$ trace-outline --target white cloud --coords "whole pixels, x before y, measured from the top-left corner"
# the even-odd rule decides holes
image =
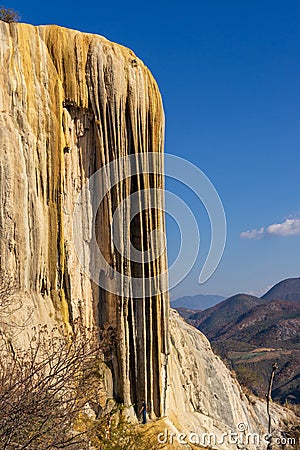
[[[268,226],[267,231],[268,234],[272,235],[283,236],[287,236],[296,235],[300,234],[300,219],[287,219],[286,221],[280,224],[275,224]]]
[[[259,230],[254,229],[254,230],[242,232],[240,235],[241,238],[244,239],[262,239],[264,235],[265,231],[263,227]]]
[[[254,230],[242,232],[239,236],[243,239],[263,239],[269,237],[275,236],[288,237],[286,236],[300,235],[300,219],[286,219],[283,223],[271,224],[266,228],[262,227],[258,230],[254,229]]]

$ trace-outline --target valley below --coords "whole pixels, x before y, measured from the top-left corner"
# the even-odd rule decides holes
[[[272,371],[272,366],[275,362],[278,366],[274,380],[272,395],[273,399],[283,404],[300,405],[300,295],[299,290],[300,278],[281,281],[261,298],[245,294],[239,294],[224,300],[217,304],[205,310],[192,310],[179,306],[178,311],[189,323],[197,328],[207,336],[215,352],[221,357],[228,367],[236,372],[239,382],[253,393],[264,398],[268,390],[269,379]]]

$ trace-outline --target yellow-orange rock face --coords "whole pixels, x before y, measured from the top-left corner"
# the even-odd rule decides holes
[[[82,237],[82,249],[75,248],[73,237],[73,214],[79,195],[89,178],[100,168],[112,161],[123,157],[154,152],[160,155],[163,151],[164,117],[159,90],[147,67],[130,50],[101,37],[53,26],[34,27],[30,25],[0,22],[0,186],[1,272],[13,274],[18,286],[18,295],[22,297],[22,317],[32,324],[45,323],[51,325],[63,321],[69,329],[78,316],[86,326],[110,324],[117,330],[118,344],[112,360],[115,397],[129,405],[135,404],[137,409],[142,398],[146,398],[149,413],[156,417],[164,413],[165,365],[168,351],[167,338],[168,295],[158,290],[152,295],[141,292],[137,300],[131,293],[130,282],[121,286],[117,296],[113,289],[104,289],[89,277],[76,256],[79,250],[89,262],[88,242],[91,238],[91,223],[93,211],[93,195],[84,201],[79,209],[79,231]],[[129,194],[151,187],[163,187],[162,174],[141,173],[133,179],[127,178],[108,191],[97,217],[95,225],[96,238],[109,265],[115,270],[130,277],[143,277],[145,270],[154,275],[164,272],[166,267],[166,253],[150,263],[132,263],[115,249],[110,227],[115,209]],[[148,234],[155,228],[164,228],[163,216],[158,207],[162,199],[158,199],[130,223],[125,211],[125,219],[116,226],[125,249],[133,241],[138,250],[144,250]],[[99,278],[111,275],[99,266]],[[158,242],[158,246],[164,246],[164,242]]]

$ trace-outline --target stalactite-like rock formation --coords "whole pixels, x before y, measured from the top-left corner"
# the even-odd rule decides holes
[[[161,416],[165,411],[166,363],[168,352],[168,299],[166,294],[158,289],[141,292],[138,299],[132,292],[130,282],[120,288],[117,296],[113,289],[104,290],[102,278],[110,277],[107,271],[99,269],[100,285],[90,278],[79,262],[73,240],[73,213],[86,182],[99,169],[118,158],[154,152],[162,155],[163,148],[164,118],[160,94],[154,80],[146,67],[131,51],[100,37],[52,26],[33,27],[29,25],[0,22],[0,189],[1,272],[14,274],[22,298],[24,319],[27,313],[30,323],[54,323],[63,320],[68,328],[78,316],[87,327],[95,323],[103,327],[107,322],[116,329],[117,349],[112,358],[115,397],[127,404],[139,409],[141,399],[146,398],[149,414]],[[119,273],[132,277],[154,276],[166,271],[166,252],[151,262],[133,262],[116,250],[110,228],[114,211],[128,195],[135,193],[139,196],[144,189],[164,187],[162,176],[158,170],[153,175],[145,172],[124,180],[108,191],[98,212],[95,222],[96,239],[108,264]],[[116,228],[124,249],[129,248],[130,240],[139,251],[148,250],[148,235],[155,229],[164,230],[164,219],[161,211],[163,199],[159,196],[154,200],[150,198],[146,209],[129,221],[130,204]],[[79,208],[79,228],[83,238],[82,251],[86,260],[90,258],[88,246],[95,207],[92,194]],[[158,238],[157,246],[164,248],[163,238]]]
[[[240,422],[252,433],[264,433],[266,429],[266,410],[264,401],[247,399],[236,381],[212,351],[206,338],[173,313],[170,318],[168,304],[164,232],[162,163],[164,120],[161,98],[155,82],[145,65],[129,50],[100,37],[52,26],[35,27],[22,24],[0,22],[0,283],[13,277],[14,283],[11,295],[10,327],[13,338],[24,347],[34,325],[43,324],[51,326],[63,323],[70,331],[78,318],[85,326],[113,327],[117,339],[106,370],[106,381],[101,406],[112,396],[138,411],[144,397],[149,415],[156,417],[166,414],[168,418],[158,422],[156,431],[164,431],[165,426],[174,432],[214,433],[221,436],[229,430],[236,431]],[[274,406],[274,426],[278,430],[295,420],[295,416]],[[237,445],[226,441],[219,448],[236,449]],[[0,307],[0,330],[5,324]],[[257,445],[252,444],[242,448],[257,449]],[[96,199],[102,196],[103,200],[99,207]],[[100,248],[104,260],[94,250]],[[146,157],[152,153],[157,156],[151,160]],[[119,220],[113,220],[119,210]],[[170,321],[170,351],[168,343]],[[168,448],[178,448],[172,444]]]

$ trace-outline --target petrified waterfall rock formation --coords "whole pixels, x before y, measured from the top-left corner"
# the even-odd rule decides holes
[[[265,433],[267,425],[265,402],[247,398],[234,378],[212,351],[206,338],[173,313],[169,319],[164,232],[162,163],[164,120],[161,98],[156,84],[148,70],[133,52],[102,37],[51,26],[35,27],[23,24],[7,24],[0,21],[0,281],[5,281],[11,274],[15,284],[10,292],[12,307],[9,316],[12,337],[25,346],[34,325],[47,324],[51,327],[63,323],[66,330],[71,330],[76,319],[87,326],[114,327],[117,340],[106,374],[107,381],[103,403],[112,396],[138,411],[142,397],[146,399],[148,412],[153,418],[167,414],[167,419],[158,422],[157,431],[167,428],[174,431],[221,434],[229,430],[236,431],[240,422],[251,432]],[[274,416],[273,426],[279,430],[296,418],[272,405]],[[243,447],[225,441],[219,448],[234,449]],[[242,448],[255,449],[257,445],[248,445]],[[102,260],[95,249],[101,249]],[[100,207],[97,199],[104,197]],[[1,328],[6,322],[0,317]],[[119,210],[119,220],[113,220]]]
[[[128,282],[116,289],[104,289],[102,280],[100,284],[91,279],[77,257],[78,251],[90,265],[94,263],[89,252],[92,218],[96,213],[92,193],[78,206],[78,197],[90,176],[110,162],[126,156],[153,152],[159,155],[163,152],[164,118],[160,93],[149,71],[133,52],[102,37],[51,26],[34,27],[29,25],[0,22],[0,188],[1,272],[13,274],[18,286],[18,296],[22,298],[22,318],[29,324],[47,323],[51,325],[63,321],[69,329],[78,316],[86,326],[110,324],[117,332],[117,349],[112,360],[112,370],[114,381],[114,396],[128,405],[139,405],[142,398],[146,399],[149,413],[154,416],[161,416],[165,411],[166,365],[168,350],[168,296],[160,289],[141,291],[137,299]],[[150,188],[163,188],[162,176],[158,170],[153,175],[145,172],[124,180],[108,190],[95,220],[94,228],[96,239],[109,266],[128,277],[144,278],[146,273],[155,276],[166,271],[166,252],[149,262],[130,262],[130,254],[125,258],[114,246],[110,228],[114,211],[128,195]],[[146,209],[131,220],[125,210],[117,228],[123,247],[129,248],[130,239],[137,249],[143,251],[147,249],[148,236],[154,228],[164,230],[162,199],[159,195],[153,202],[150,198]],[[77,230],[82,238],[82,248],[76,249],[73,240],[73,214],[76,204],[78,217]],[[110,272],[99,267],[99,279],[110,279]],[[156,246],[163,248],[165,244],[160,234]],[[110,183],[109,172],[103,184]]]

